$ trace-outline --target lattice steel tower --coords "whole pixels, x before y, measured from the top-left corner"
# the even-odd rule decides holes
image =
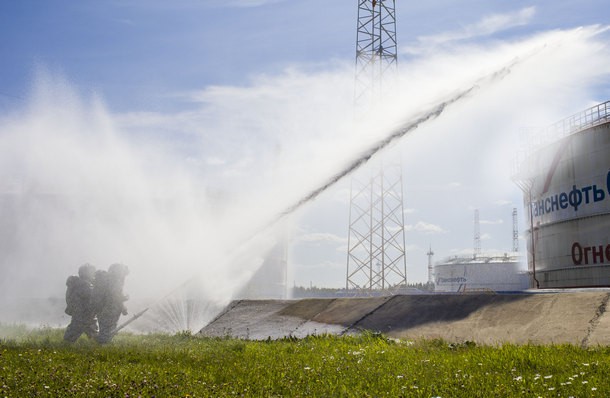
[[[382,88],[383,78],[389,71],[394,72],[397,62],[396,20],[395,15],[395,0],[359,0],[358,10],[355,81],[355,106],[368,106],[382,98]]]
[[[390,294],[407,284],[402,175],[402,167],[399,160],[386,162],[380,161],[375,165],[370,165],[368,169],[352,178],[350,201],[346,288],[357,295],[377,293]],[[359,113],[364,112],[377,100],[382,105],[384,77],[395,70],[397,59],[395,0],[358,0],[358,13],[355,81],[355,105]]]
[[[512,218],[513,226],[513,249],[512,247],[513,252],[519,252],[519,238],[518,223],[517,208],[513,208]]]

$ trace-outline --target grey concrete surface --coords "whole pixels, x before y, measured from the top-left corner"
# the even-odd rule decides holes
[[[299,338],[314,334],[332,334],[339,335],[367,330],[382,332],[389,336],[404,339],[420,339],[441,338],[451,342],[473,341],[482,344],[496,345],[506,343],[522,344],[531,343],[538,344],[567,343],[581,346],[610,345],[610,316],[606,309],[610,296],[610,291],[600,291],[505,294],[410,295],[370,298],[312,299],[296,300],[243,300],[234,302],[222,313],[199,332],[203,336],[228,336],[255,340],[294,337]]]

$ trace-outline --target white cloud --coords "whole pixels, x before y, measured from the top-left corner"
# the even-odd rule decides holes
[[[225,165],[227,161],[221,158],[212,156],[206,159],[206,164],[212,166],[216,166]]]
[[[418,43],[414,46],[407,49],[407,52],[418,53],[429,49],[435,47],[452,43],[458,41],[463,41],[491,35],[507,29],[528,24],[536,12],[536,8],[532,6],[524,8],[518,11],[504,14],[493,14],[485,17],[476,23],[464,26],[461,30],[441,33],[436,35],[422,36],[418,37]]]
[[[473,248],[462,248],[458,249],[452,249],[450,252],[455,255],[458,256],[468,256],[473,254]]]
[[[341,263],[332,261],[324,261],[318,263],[310,264],[296,263],[292,265],[296,268],[307,269],[318,269],[323,270],[336,269],[345,270],[345,263]]]
[[[420,232],[426,234],[435,234],[444,233],[448,232],[441,227],[437,225],[420,221],[413,225],[409,225],[405,226],[405,230],[410,231]]]
[[[207,8],[234,7],[238,7],[242,8],[264,6],[269,4],[273,4],[281,2],[286,0],[227,0],[223,1],[203,0],[175,0],[170,2],[163,0],[121,0],[120,5],[124,7],[138,7],[150,9],[151,8],[165,10],[185,10]]]
[[[224,5],[230,7],[257,7],[272,4],[279,3],[285,0],[231,0],[229,1],[223,1]]]
[[[491,225],[500,225],[504,223],[505,222],[501,219],[496,219],[498,220],[479,220],[480,224]]]
[[[531,6],[522,9],[516,12],[505,14],[494,14],[484,18],[476,24],[466,27],[467,32],[470,33],[470,37],[492,34],[499,31],[518,26],[526,25],[533,17],[536,11],[535,7]]]
[[[409,252],[418,251],[422,251],[422,248],[415,244],[405,245],[405,249],[409,254]],[[430,249],[426,249],[426,251],[428,250]]]
[[[347,239],[331,233],[321,232],[315,233],[309,233],[298,236],[296,240],[301,242],[320,243],[320,242],[325,243],[340,243],[342,244],[347,242]]]
[[[335,250],[336,252],[343,253],[347,253],[348,249],[348,247],[346,243],[345,245],[337,246]]]

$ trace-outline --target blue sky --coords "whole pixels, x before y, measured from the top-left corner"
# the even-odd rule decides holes
[[[174,105],[171,100],[172,94],[212,84],[246,84],[250,76],[261,73],[275,73],[292,64],[311,66],[335,59],[345,60],[354,58],[356,5],[354,1],[328,2],[318,0],[268,1],[146,1],[142,0],[108,1],[24,1],[3,1],[0,5],[0,50],[3,59],[0,86],[4,105],[17,97],[24,97],[30,89],[33,70],[39,65],[63,73],[80,89],[100,92],[113,110],[160,109]],[[464,31],[487,16],[515,13],[526,7],[535,7],[535,13],[520,25],[477,40],[486,40],[544,30],[605,23],[608,16],[606,3],[599,1],[510,1],[465,1],[397,2],[398,38],[401,48],[417,41],[417,37]]]
[[[304,186],[314,185],[337,165],[331,161],[350,157],[327,149],[349,143],[325,136],[326,128],[340,130],[352,117],[343,100],[349,97],[355,51],[357,2],[309,0],[160,1],[156,0],[92,1],[0,1],[0,116],[13,120],[23,107],[36,102],[37,84],[46,77],[64,99],[71,96],[56,87],[66,85],[80,96],[83,108],[95,108],[90,97],[96,96],[128,142],[137,146],[161,146],[192,175],[199,176],[213,190],[235,190],[241,183],[249,196],[266,182],[276,161],[283,165],[280,174],[294,171]],[[576,33],[563,33],[582,26],[607,24],[610,14],[606,1],[465,1],[396,2],[399,61],[407,82],[396,95],[410,111],[431,102],[439,95],[473,81],[469,69],[493,70],[499,64],[548,42],[560,49],[529,65],[519,78],[489,97],[446,117],[426,132],[432,137],[426,141],[419,135],[404,146],[404,156],[417,162],[405,162],[405,197],[409,275],[413,281],[426,281],[426,251],[431,244],[439,258],[466,252],[472,248],[473,208],[481,209],[483,249],[507,251],[512,244],[511,208],[521,206],[520,192],[497,167],[513,155],[495,155],[498,145],[508,148],[511,144],[496,137],[497,118],[510,118],[499,109],[519,111],[518,102],[548,101],[549,109],[540,107],[537,120],[515,117],[513,131],[522,123],[543,125],[609,98],[607,32],[581,37]],[[294,269],[290,282],[340,287],[344,284],[348,208],[346,202],[348,181],[343,181],[300,213],[295,221],[291,259]],[[280,208],[292,199],[293,186],[286,183],[281,195]],[[461,130],[463,141],[450,139],[454,130]],[[143,156],[141,162],[153,170],[155,162]],[[301,174],[311,163],[317,164],[314,171]],[[473,59],[476,64],[460,64],[461,59]],[[396,109],[391,109],[393,120],[400,120]],[[473,134],[483,125],[488,133]],[[334,118],[323,114],[332,109]],[[263,199],[275,195],[271,189]],[[414,154],[414,145],[423,149]],[[568,50],[560,48],[563,39]]]
[[[354,7],[331,9],[322,2],[265,2],[159,1],[109,1],[105,2],[37,1],[2,2],[1,9],[3,68],[1,85],[3,94],[22,96],[28,91],[32,70],[38,64],[65,73],[75,85],[86,90],[96,90],[102,93],[112,107],[118,110],[133,109],[148,109],[168,104],[167,97],[177,92],[213,84],[244,84],[252,74],[275,72],[292,63],[313,64],[335,58],[350,57],[353,50]],[[350,12],[350,17],[336,18],[337,13]]]

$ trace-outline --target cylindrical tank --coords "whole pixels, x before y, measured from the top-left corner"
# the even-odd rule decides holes
[[[571,116],[546,131],[558,133],[558,138],[537,149],[526,156],[515,179],[524,192],[524,206],[527,219],[528,267],[532,277],[532,286],[543,288],[586,287],[610,286],[610,101]]]
[[[485,254],[474,257],[457,257],[449,258],[442,262],[438,263],[434,266],[434,280],[436,292],[497,292],[520,291],[528,288],[527,275],[520,271],[520,260],[518,253],[502,254]]]

